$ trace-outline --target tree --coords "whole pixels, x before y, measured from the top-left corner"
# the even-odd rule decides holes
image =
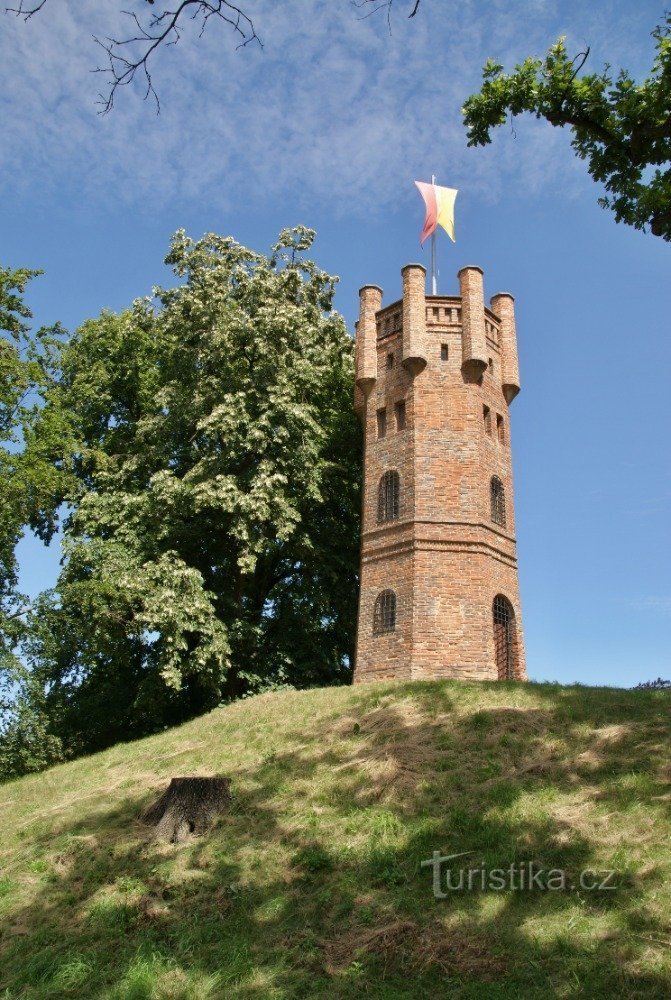
[[[40,407],[40,397],[53,378],[51,345],[54,331],[43,330],[35,337],[31,337],[28,321],[32,315],[23,300],[27,282],[41,272],[24,268],[13,270],[0,267],[0,508],[2,515],[0,522],[0,667],[7,669],[14,661],[14,649],[22,634],[27,600],[18,592],[18,570],[15,551],[25,526],[29,525],[45,542],[51,538],[56,526],[56,510],[63,487],[61,471],[54,462],[54,427],[47,420],[43,423],[41,444],[37,445],[34,432],[35,421]]]
[[[350,680],[356,610],[361,450],[359,426],[352,412],[353,346],[341,317],[331,309],[335,280],[303,257],[315,234],[300,227],[284,231],[268,258],[215,234],[194,242],[178,231],[167,259],[182,283],[137,302],[122,314],[105,313],[83,325],[62,350],[60,378],[48,394],[42,418],[69,420],[72,511],[65,524],[65,563],[55,591],[43,595],[31,619],[32,632],[26,655],[68,752],[88,750],[157,729],[269,685],[341,683]]]
[[[588,162],[588,169],[594,180],[603,183],[607,194],[599,199],[599,204],[612,210],[617,220],[671,241],[671,14],[666,14],[662,22],[653,32],[657,52],[650,76],[638,86],[626,70],[621,70],[614,79],[607,65],[601,74],[579,75],[589,55],[589,49],[572,59],[568,56],[563,37],[551,48],[544,60],[528,58],[508,76],[500,64],[489,59],[483,70],[482,90],[468,98],[463,109],[469,146],[490,143],[492,129],[505,123],[509,113],[512,117],[528,112],[558,127],[568,126],[573,134],[572,145],[578,156]]]
[[[33,681],[19,653],[27,637],[28,601],[19,591],[16,547],[27,524],[46,542],[51,538],[56,527],[57,509],[64,490],[64,477],[53,446],[59,435],[51,420],[44,420],[40,444],[35,440],[34,425],[40,406],[40,397],[52,380],[52,331],[42,331],[32,338],[28,322],[32,315],[23,300],[27,282],[41,272],[24,268],[13,270],[0,267],[0,510],[2,514],[0,521],[0,777],[37,769],[60,757],[60,743],[47,735],[41,695],[33,686]]]
[[[195,24],[200,37],[212,21],[226,26],[236,38],[238,49],[253,44],[264,46],[252,18],[243,7],[230,0],[178,0],[173,8],[156,5],[155,0],[129,0],[119,8],[127,16],[130,28],[126,37],[94,37],[95,42],[105,53],[104,64],[95,71],[105,76],[108,84],[107,90],[98,96],[102,114],[108,113],[112,109],[119,88],[130,85],[137,77],[143,81],[145,99],[152,97],[158,113],[160,104],[152,77],[154,58],[163,47],[179,42],[188,23]],[[395,0],[347,0],[357,8],[367,10],[363,17],[367,17],[380,11],[386,11],[388,24],[391,30],[391,12]],[[18,0],[18,6],[6,10],[28,21],[45,8],[48,0]],[[422,0],[407,0],[411,8],[408,17],[415,17]],[[148,7],[152,8],[148,14],[139,13]],[[137,10],[127,10],[128,5],[134,6]]]

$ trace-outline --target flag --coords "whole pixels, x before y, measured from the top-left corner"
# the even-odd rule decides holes
[[[435,232],[436,227],[440,225],[446,232],[452,241],[455,242],[454,223],[454,208],[457,190],[430,183],[414,181],[424,200],[426,207],[426,216],[420,240],[420,246]]]

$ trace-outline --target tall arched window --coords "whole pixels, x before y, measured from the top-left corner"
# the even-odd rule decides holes
[[[511,604],[503,595],[496,595],[493,604],[493,619],[494,641],[498,680],[515,680],[518,659],[515,615]]]
[[[396,622],[396,594],[391,590],[388,589],[381,592],[376,599],[374,610],[373,631],[375,635],[381,635],[395,630]]]
[[[495,476],[491,479],[490,487],[491,509],[491,518],[493,522],[503,527],[507,526],[506,525],[505,493],[503,484],[499,478]]]
[[[400,479],[397,471],[393,470],[384,473],[380,480],[378,490],[378,509],[377,522],[381,523],[399,518],[400,499]]]

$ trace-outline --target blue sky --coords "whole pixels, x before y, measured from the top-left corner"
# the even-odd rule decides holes
[[[30,286],[29,301],[38,324],[60,320],[70,329],[105,307],[120,309],[170,277],[162,262],[171,232],[182,226],[195,238],[206,231],[224,232],[257,249],[267,249],[281,227],[303,223],[318,230],[314,257],[341,280],[335,303],[353,330],[359,285],[380,283],[389,302],[399,297],[401,265],[428,257],[417,245],[424,211],[413,181],[437,175],[439,182],[458,188],[456,245],[439,240],[440,292],[457,294],[456,270],[469,263],[484,267],[486,295],[505,289],[516,296],[522,391],[511,408],[521,594],[529,674],[533,679],[629,686],[671,672],[668,635],[671,627],[669,414],[669,244],[619,225],[595,203],[599,192],[571,151],[567,134],[531,119],[519,119],[486,149],[467,149],[459,108],[477,87],[483,62],[491,55],[508,66],[530,54],[541,54],[562,33],[576,52],[591,44],[590,66],[624,65],[641,78],[652,63],[651,30],[664,11],[661,2],[555,2],[540,0],[424,0],[414,20],[404,16],[412,4],[395,0],[391,35],[381,14],[364,20],[347,0],[250,0],[248,6],[265,46],[236,51],[231,33],[212,24],[199,42],[188,36],[158,57],[154,77],[162,106],[160,117],[129,88],[105,118],[96,115],[97,54],[90,35],[120,32],[114,3],[85,6],[75,0],[51,0],[29,24],[2,14],[0,38],[0,261],[46,271]],[[59,554],[27,538],[21,545],[22,583],[32,593],[54,582]]]

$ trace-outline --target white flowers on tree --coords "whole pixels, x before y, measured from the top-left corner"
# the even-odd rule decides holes
[[[181,282],[174,289],[159,289],[120,315],[105,313],[81,326],[62,352],[60,379],[46,406],[67,416],[70,437],[63,462],[71,477],[64,566],[56,591],[41,598],[30,656],[67,728],[84,731],[83,712],[98,719],[100,744],[188,716],[230,698],[276,683],[309,684],[347,680],[354,632],[358,541],[360,438],[350,405],[354,347],[341,316],[331,309],[335,280],[301,256],[312,244],[313,231],[300,227],[282,232],[269,257],[249,250],[229,238],[210,234],[196,242],[176,232],[167,258]]]

